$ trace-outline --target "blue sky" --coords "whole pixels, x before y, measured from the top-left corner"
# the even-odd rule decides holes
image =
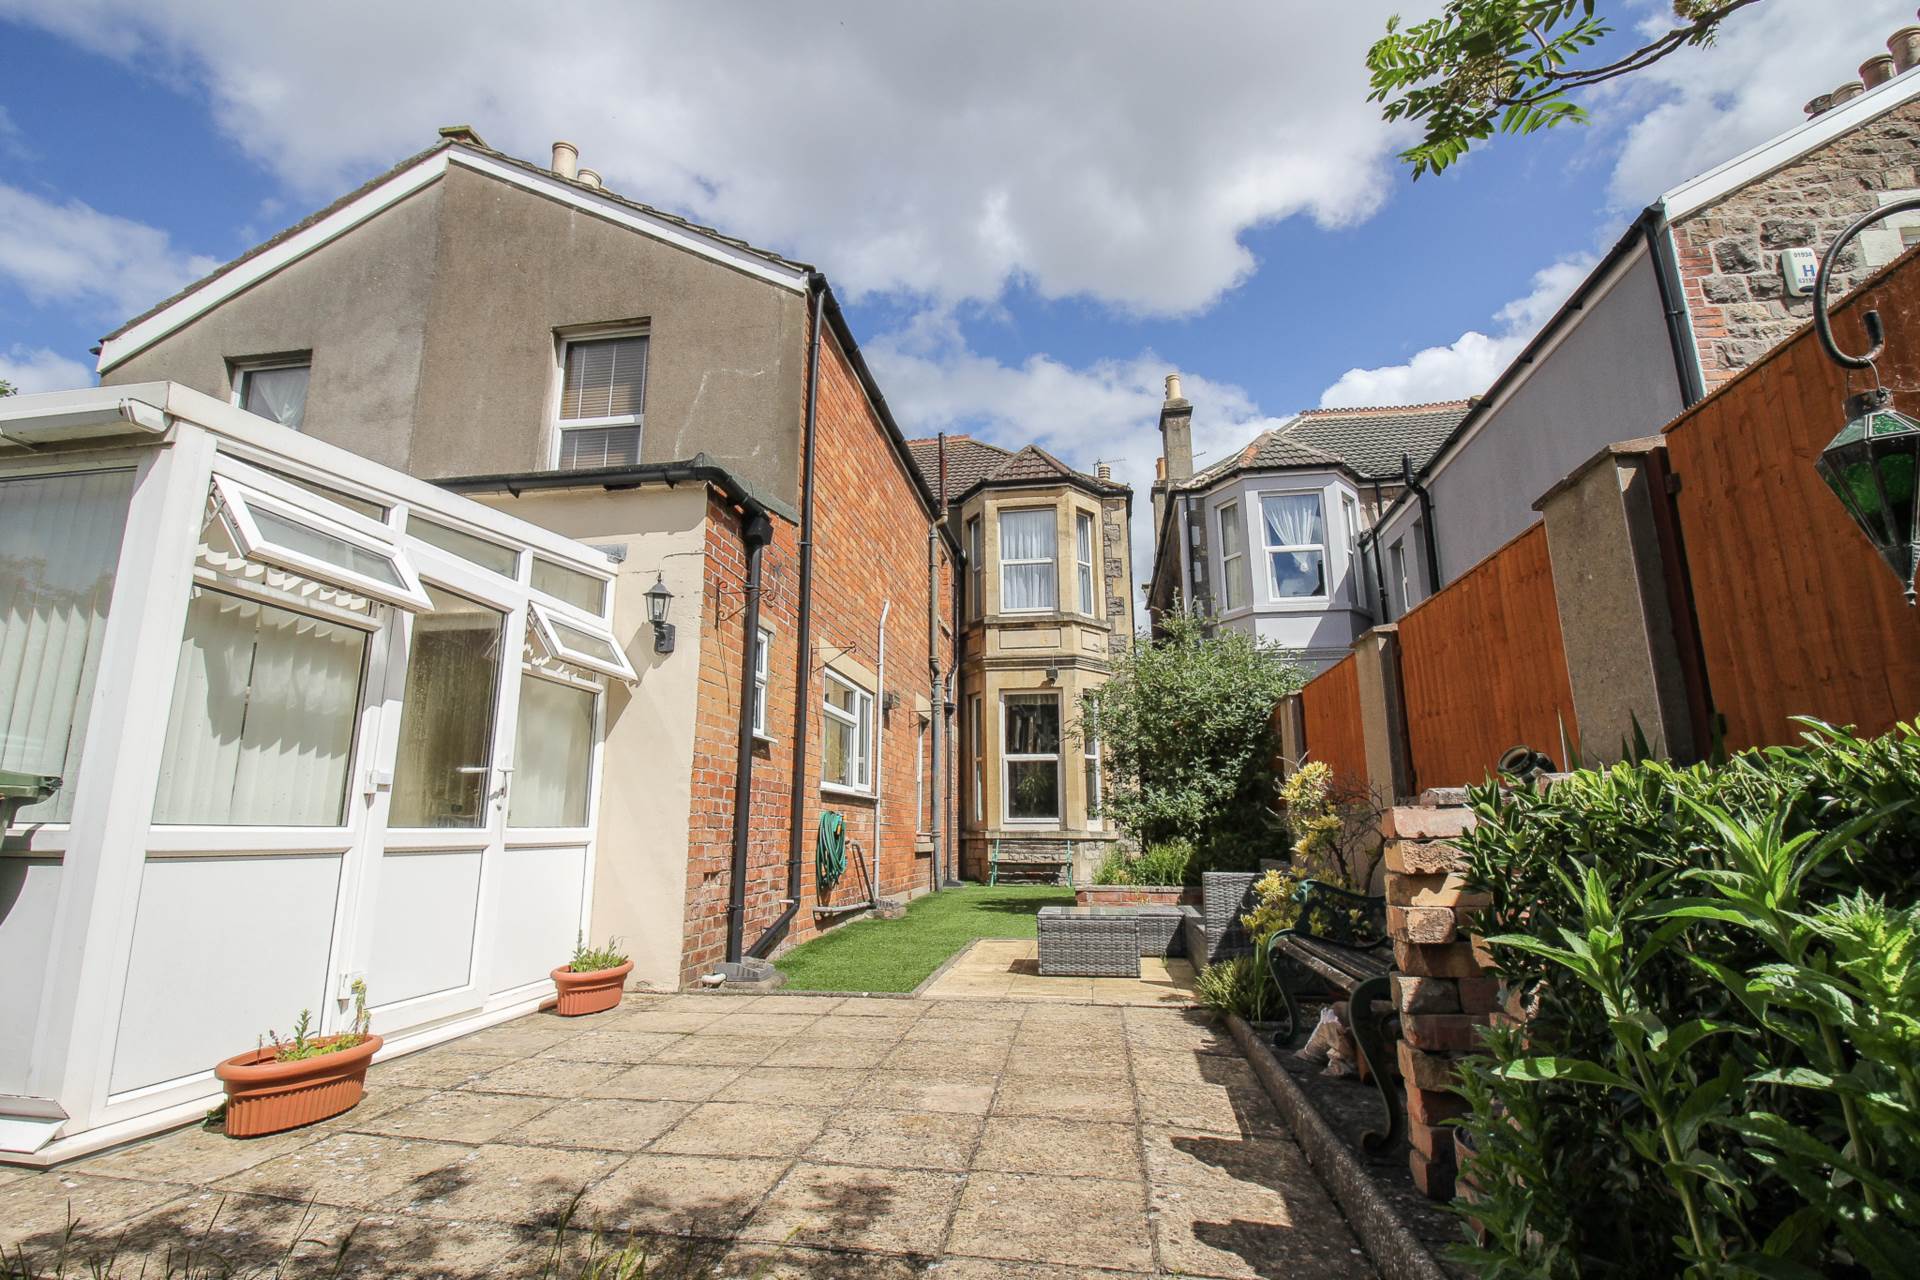
[[[1004,0],[932,8],[837,0],[814,6],[582,6],[557,28],[524,5],[426,0],[401,8],[351,2],[284,13],[231,0],[0,0],[0,374],[34,391],[86,379],[90,346],[123,319],[433,140],[436,125],[468,120],[500,148],[537,159],[553,137],[571,137],[613,187],[818,264],[836,283],[891,402],[909,430],[969,430],[1012,445],[1036,439],[1082,467],[1104,458],[1138,486],[1151,477],[1160,374],[1183,370],[1202,449],[1212,453],[1303,407],[1443,398],[1481,391],[1643,203],[1660,191],[1800,121],[1799,104],[1841,81],[1912,13],[1908,0],[1770,0],[1738,16],[1715,49],[1689,52],[1593,103],[1595,126],[1487,146],[1448,174],[1414,183],[1392,153],[1407,142],[1365,100],[1364,50],[1392,10],[1437,7],[1361,0],[1339,6],[1088,4],[1026,6]],[[1627,20],[1659,23],[1666,0],[1618,0]]]

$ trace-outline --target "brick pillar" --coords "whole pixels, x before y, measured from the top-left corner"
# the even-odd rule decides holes
[[[1395,957],[1394,996],[1402,1027],[1396,1053],[1405,1089],[1413,1180],[1425,1195],[1441,1201],[1452,1198],[1456,1173],[1452,1129],[1444,1122],[1467,1111],[1466,1102],[1455,1092],[1453,1058],[1472,1050],[1498,1004],[1497,984],[1485,946],[1470,936],[1470,916],[1488,904],[1487,896],[1467,891],[1464,857],[1451,842],[1472,828],[1474,820],[1459,789],[1424,792],[1418,803],[1387,809],[1382,817],[1388,926]]]

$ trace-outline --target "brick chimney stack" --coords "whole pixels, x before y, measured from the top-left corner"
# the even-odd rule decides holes
[[[1176,372],[1166,375],[1166,394],[1160,416],[1159,428],[1162,436],[1166,480],[1176,482],[1189,478],[1193,473],[1193,455],[1191,429],[1192,404],[1182,396],[1180,375]]]

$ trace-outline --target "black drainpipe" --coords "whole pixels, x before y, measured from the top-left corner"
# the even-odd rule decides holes
[[[1378,621],[1383,624],[1394,621],[1390,616],[1390,602],[1385,580],[1379,545],[1381,522],[1385,514],[1381,484],[1377,478],[1373,482],[1373,493],[1375,504],[1374,525],[1368,530],[1370,555],[1373,565],[1378,607]]]
[[[812,326],[809,349],[808,387],[804,422],[802,506],[799,545],[800,559],[796,634],[798,651],[790,803],[790,829],[787,902],[785,908],[748,949],[747,954],[760,958],[781,940],[799,908],[802,889],[802,861],[807,813],[806,794],[811,686],[811,619],[814,539],[815,455],[820,350],[825,294],[825,278],[816,273],[809,279],[812,293]]]
[[[746,883],[749,871],[748,847],[752,789],[755,677],[757,669],[764,551],[772,535],[771,522],[764,512],[749,512],[742,534],[748,553],[740,714],[739,718],[727,925],[726,961],[736,966],[742,959]]]
[[[1684,408],[1690,408],[1701,400],[1705,393],[1689,329],[1683,288],[1664,218],[1654,216],[1656,206],[1642,215],[1641,224],[1650,255],[1655,265],[1657,284]]]
[[[1403,477],[1405,485],[1419,497],[1425,531],[1425,552],[1429,582],[1429,594],[1437,593],[1442,587],[1437,549],[1437,529],[1434,522],[1432,501],[1428,490],[1416,480],[1409,455],[1403,453]]]

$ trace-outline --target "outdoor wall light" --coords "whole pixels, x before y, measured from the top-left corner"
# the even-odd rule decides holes
[[[663,574],[657,573],[655,583],[644,594],[649,619],[654,631],[654,649],[656,653],[669,654],[673,652],[675,640],[675,626],[666,620],[673,595],[664,585]]]
[[[1841,352],[1833,337],[1826,302],[1831,268],[1849,242],[1864,228],[1893,214],[1920,208],[1920,197],[1910,197],[1884,205],[1855,221],[1838,235],[1822,262],[1813,292],[1816,330],[1826,354],[1845,370],[1872,370],[1874,386],[1845,400],[1846,424],[1824,449],[1815,467],[1902,584],[1909,607],[1916,604],[1915,575],[1920,558],[1920,510],[1916,506],[1916,477],[1920,470],[1920,422],[1892,408],[1892,393],[1881,384],[1875,362],[1885,347],[1885,331],[1879,312],[1869,309],[1862,318],[1871,346],[1862,356]]]

